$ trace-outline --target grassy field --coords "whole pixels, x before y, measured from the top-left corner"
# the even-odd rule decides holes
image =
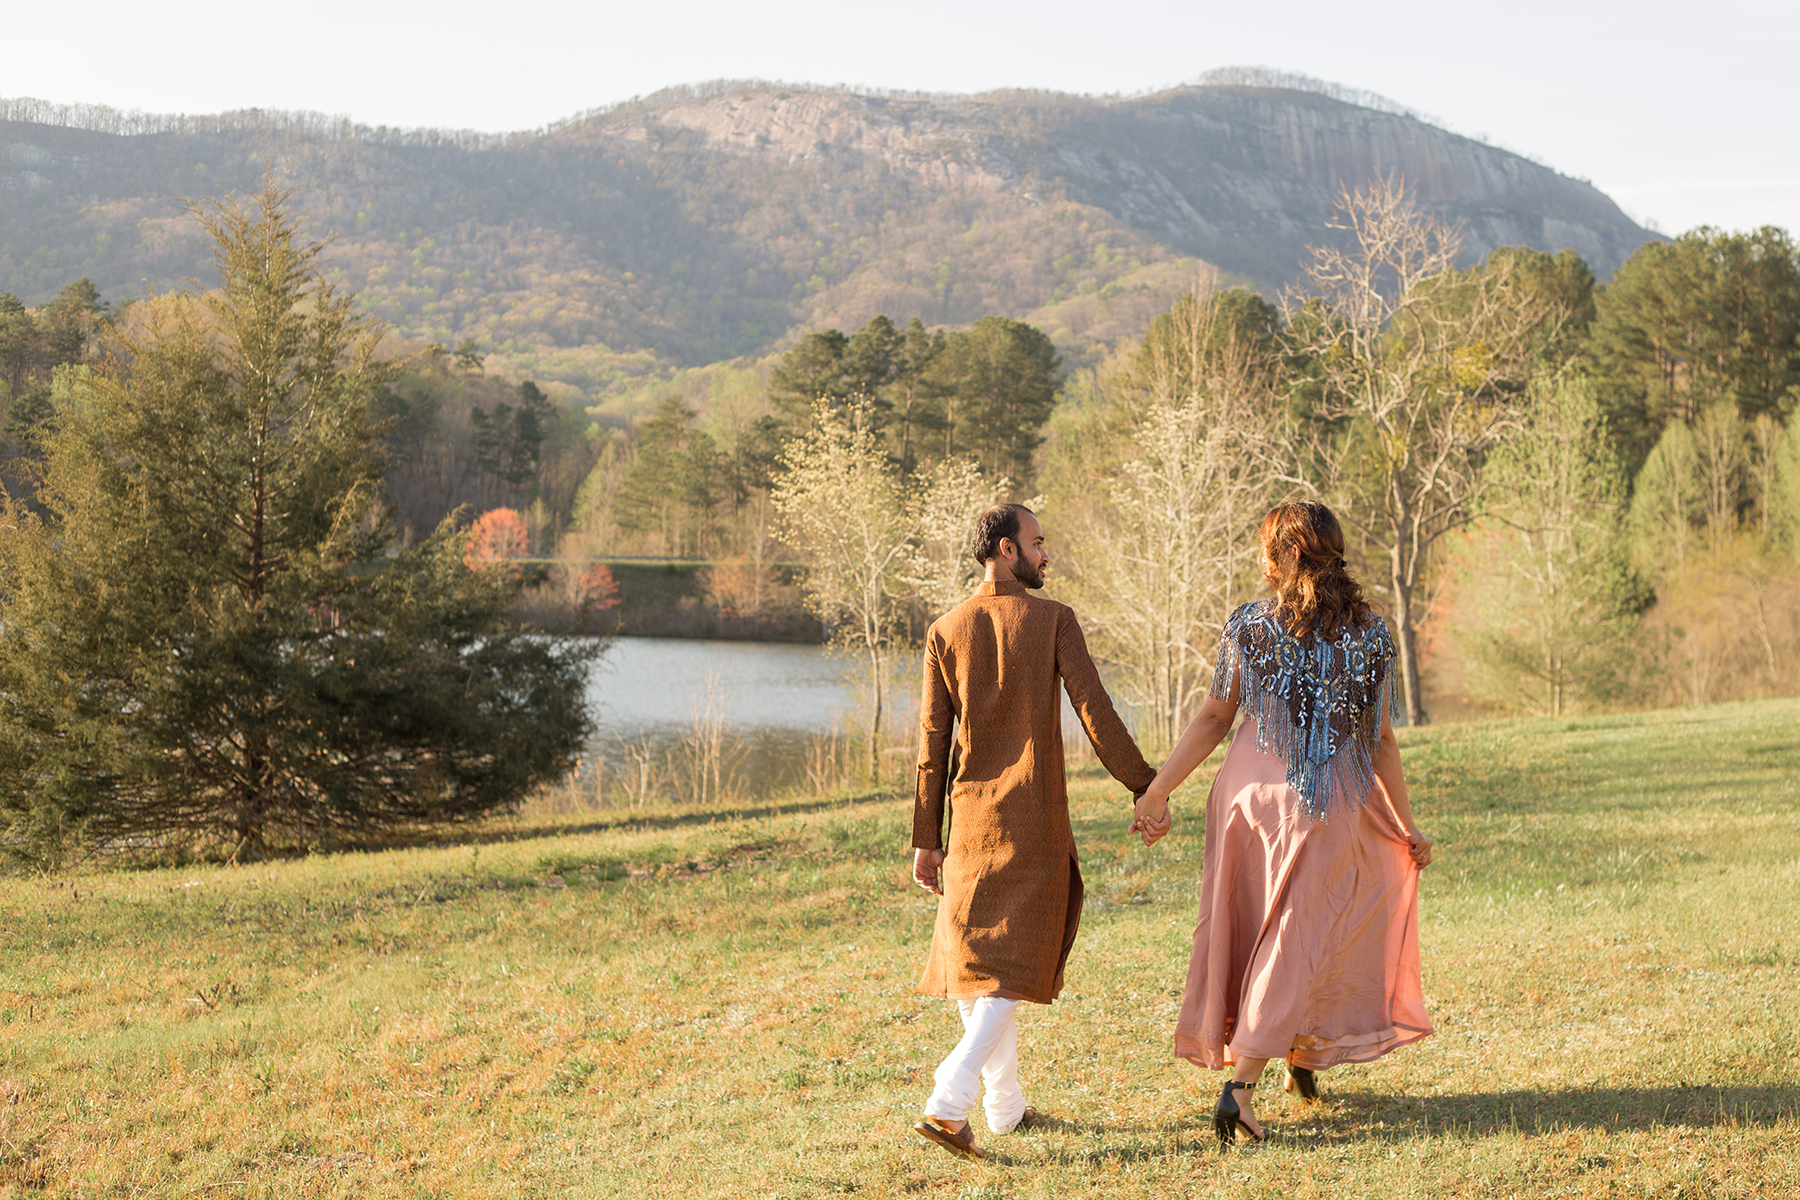
[[[1111,783],[1084,773],[1073,799],[1090,901],[1061,1002],[1022,1008],[1026,1094],[1054,1119],[1043,1129],[990,1140],[991,1162],[964,1165],[909,1134],[937,1061],[960,1033],[951,1005],[911,993],[931,930],[933,901],[908,885],[907,804],[886,795],[802,800],[743,812],[631,811],[501,824],[469,844],[268,864],[0,879],[0,1196],[566,1196],[801,1197],[838,1193],[964,1197],[1595,1197],[1800,1196],[1800,702],[1782,701],[1577,721],[1434,727],[1402,735],[1417,811],[1439,845],[1421,897],[1426,989],[1439,1033],[1376,1063],[1326,1072],[1323,1103],[1290,1102],[1271,1071],[1261,1111],[1275,1133],[1266,1146],[1221,1155],[1209,1141],[1216,1078],[1169,1057],[1200,870],[1202,779],[1178,794],[1176,832],[1149,851],[1125,836],[1128,808]]]

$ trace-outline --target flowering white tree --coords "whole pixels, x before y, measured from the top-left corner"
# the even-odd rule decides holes
[[[1214,637],[1232,608],[1246,598],[1255,562],[1257,524],[1286,475],[1275,455],[1283,443],[1268,383],[1254,352],[1221,317],[1214,295],[1202,291],[1181,301],[1148,335],[1134,364],[1116,371],[1108,382],[1115,395],[1107,410],[1131,415],[1098,431],[1084,451],[1086,495],[1068,497],[1067,593],[1088,629],[1097,657],[1115,668],[1116,691],[1138,712],[1144,737],[1155,744],[1170,745],[1211,681]]]
[[[919,510],[890,460],[881,434],[871,429],[866,404],[837,409],[819,403],[809,432],[786,445],[771,493],[782,540],[809,564],[803,588],[807,608],[825,623],[832,642],[865,658],[869,673],[869,710],[867,720],[871,778],[879,774],[879,745],[888,662],[904,629],[902,602],[908,593],[902,575],[914,559]]]
[[[911,498],[916,516],[916,543],[901,576],[911,595],[933,618],[968,598],[982,574],[982,567],[972,558],[971,537],[975,516],[1003,499],[1010,487],[1008,479],[990,480],[974,459],[953,458],[940,461],[913,485]],[[1025,502],[1027,507],[1038,508],[1036,499]]]

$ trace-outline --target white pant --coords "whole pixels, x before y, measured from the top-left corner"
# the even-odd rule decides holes
[[[980,1095],[982,1084],[986,1087],[985,1108],[989,1130],[999,1135],[1014,1129],[1027,1107],[1019,1085],[1016,1012],[1019,1001],[992,997],[957,1000],[964,1025],[964,1036],[935,1072],[936,1086],[924,1109],[924,1116],[951,1121],[965,1121]]]

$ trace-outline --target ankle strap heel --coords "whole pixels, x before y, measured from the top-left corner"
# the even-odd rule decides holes
[[[1240,1128],[1251,1142],[1261,1142],[1265,1134],[1254,1129],[1243,1120],[1242,1112],[1233,1093],[1237,1090],[1253,1090],[1256,1085],[1252,1082],[1228,1080],[1223,1085],[1214,1115],[1214,1128],[1222,1149],[1234,1145]]]

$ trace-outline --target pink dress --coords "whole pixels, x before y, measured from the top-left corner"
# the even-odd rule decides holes
[[[1199,913],[1183,1003],[1175,1034],[1175,1054],[1213,1070],[1243,1058],[1290,1058],[1294,1065],[1320,1069],[1341,1063],[1367,1061],[1433,1032],[1423,1000],[1417,918],[1418,872],[1373,769],[1366,705],[1356,703],[1354,685],[1332,679],[1331,660],[1344,658],[1342,646],[1326,646],[1326,669],[1307,680],[1305,662],[1313,647],[1288,640],[1288,649],[1261,659],[1267,668],[1257,679],[1258,637],[1268,640],[1269,631],[1250,629],[1238,613],[1228,625],[1214,692],[1239,697],[1247,710],[1208,798]],[[1297,751],[1309,743],[1305,729],[1279,728],[1294,685],[1309,689],[1316,707],[1300,715],[1320,722],[1332,708],[1331,687],[1351,696],[1341,707],[1355,717],[1347,735],[1328,748],[1317,738],[1316,770],[1289,766]],[[1379,736],[1380,706],[1391,685],[1377,643],[1348,657],[1367,672],[1363,697],[1374,702],[1374,734]],[[1361,794],[1331,794],[1332,785],[1352,784]],[[1335,761],[1362,752],[1361,763]],[[1384,626],[1371,643],[1386,641]]]

